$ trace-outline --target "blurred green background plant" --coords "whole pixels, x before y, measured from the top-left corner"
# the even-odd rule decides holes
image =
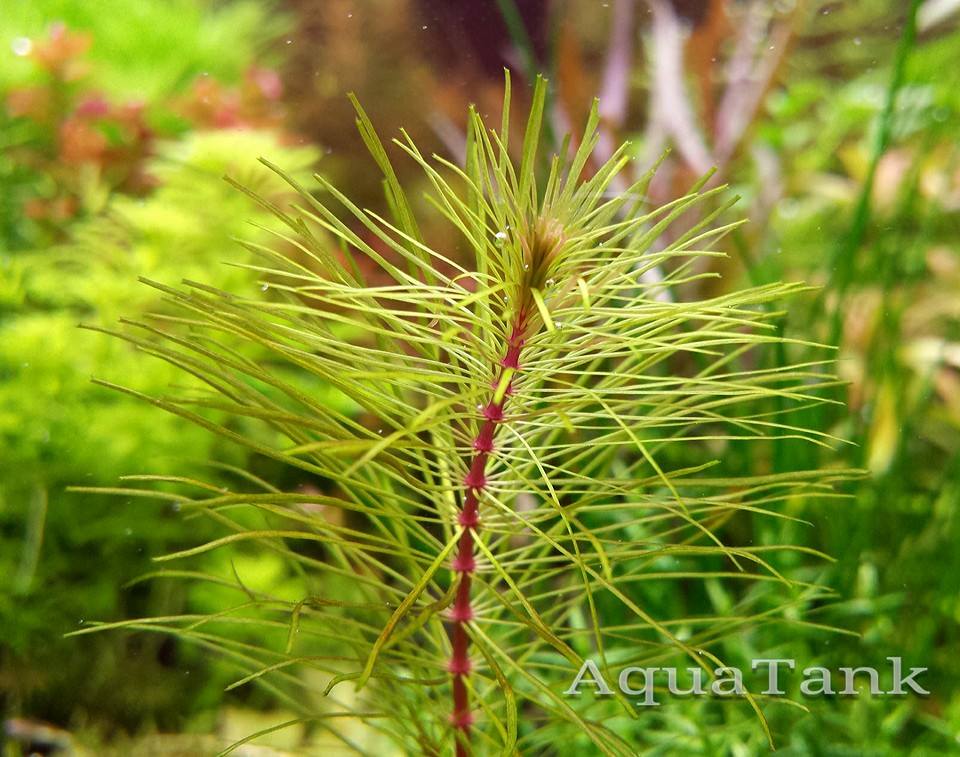
[[[353,88],[385,134],[400,126],[453,160],[462,152],[464,104],[471,101],[495,119],[503,65],[549,75],[553,129],[578,128],[593,96],[600,95],[606,144],[630,137],[641,167],[674,148],[650,194],[667,201],[711,164],[739,195],[751,223],[730,238],[714,289],[800,278],[822,289],[792,307],[782,328],[787,337],[837,343],[843,406],[802,420],[855,443],[820,454],[783,442],[761,457],[734,446],[714,452],[746,474],[852,464],[868,471],[841,499],[788,511],[815,525],[737,522],[737,539],[805,545],[838,558],[831,566],[791,566],[836,590],[836,602],[796,609],[812,621],[851,630],[856,637],[799,626],[791,639],[759,628],[727,643],[726,657],[783,656],[822,665],[880,662],[890,653],[929,668],[930,698],[803,701],[812,712],[771,707],[773,732],[786,755],[960,753],[960,566],[958,562],[960,475],[960,2],[758,1],[473,2],[293,0],[284,3],[13,0],[4,4],[0,36],[0,501],[0,690],[7,716],[56,723],[95,745],[160,731],[211,732],[231,704],[270,710],[268,695],[221,691],[230,675],[200,653],[169,640],[120,635],[62,639],[82,621],[216,609],[217,597],[163,583],[122,584],[151,569],[149,558],[195,538],[176,512],[147,503],[65,492],[68,485],[116,485],[119,475],[159,472],[188,475],[212,458],[260,473],[269,466],[188,425],[89,382],[94,375],[159,393],[184,377],[77,323],[113,328],[117,320],[164,308],[138,275],[173,284],[186,277],[238,292],[262,286],[255,271],[223,264],[252,262],[233,236],[256,242],[268,215],[219,178],[225,173],[283,202],[283,191],[254,160],[262,154],[298,176],[318,168],[369,207],[383,207],[381,188],[363,158],[344,92]],[[666,754],[757,754],[765,749],[763,736],[749,713],[688,701],[649,712],[631,735],[641,751]],[[674,581],[651,589],[648,600],[680,616],[708,615],[739,600],[737,590],[718,579],[705,596],[686,597]],[[287,567],[242,549],[233,556],[240,573],[281,584]],[[310,751],[308,731],[282,743]],[[783,364],[788,356],[769,351],[768,366]],[[291,480],[290,486],[321,487],[324,482]]]

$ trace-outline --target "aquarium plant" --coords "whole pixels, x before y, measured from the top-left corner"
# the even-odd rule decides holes
[[[787,503],[829,498],[845,471],[742,472],[723,458],[732,443],[764,453],[777,438],[831,447],[835,438],[788,422],[793,410],[821,403],[834,382],[824,347],[815,361],[766,367],[764,349],[792,344],[775,330],[777,303],[804,290],[802,284],[774,283],[694,300],[689,283],[714,275],[697,265],[738,222],[726,220],[733,199],[707,175],[673,203],[650,208],[645,192],[655,166],[622,192],[610,189],[634,157],[628,144],[601,163],[593,159],[599,116],[595,105],[581,137],[566,140],[548,160],[541,140],[546,84],[536,81],[521,144],[512,144],[510,78],[498,130],[470,111],[464,165],[424,155],[405,133],[386,146],[358,103],[357,125],[381,175],[390,211],[386,216],[359,206],[321,175],[313,189],[268,163],[298,194],[292,205],[259,200],[282,224],[270,243],[246,243],[264,284],[252,292],[227,291],[200,281],[146,281],[165,301],[163,312],[108,331],[202,382],[204,391],[145,393],[121,376],[97,380],[246,448],[255,457],[296,470],[300,485],[288,491],[252,471],[236,470],[235,486],[151,470],[111,490],[125,499],[159,498],[218,529],[219,535],[158,559],[152,579],[229,587],[237,598],[216,610],[91,625],[78,633],[120,628],[167,633],[221,654],[241,671],[231,689],[260,685],[297,716],[285,724],[308,723],[361,752],[409,754],[634,753],[629,736],[643,715],[627,696],[570,696],[564,692],[587,658],[614,681],[618,669],[677,660],[715,676],[723,643],[758,624],[803,623],[796,610],[826,593],[817,583],[790,576],[806,550],[783,543],[753,543],[739,537],[743,520],[790,520]],[[428,202],[459,239],[439,247],[425,234],[387,149],[420,166],[431,188]],[[290,566],[282,588],[263,586],[229,560],[217,571],[197,567],[211,552],[278,555]],[[662,593],[709,592],[718,577],[738,586],[723,610],[709,616],[670,612]],[[765,730],[765,698],[748,691],[738,700]],[[304,376],[331,387],[340,404],[314,394]]]

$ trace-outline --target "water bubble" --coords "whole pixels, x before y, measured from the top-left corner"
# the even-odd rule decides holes
[[[525,263],[523,266],[523,270],[529,270],[529,264]]]
[[[293,41],[292,39],[288,39],[284,42],[288,45],[291,45]]]
[[[427,30],[428,28],[428,26],[426,25],[421,26],[422,30]]]
[[[496,239],[501,240],[501,241],[506,239],[507,235],[505,231],[499,231],[494,234]]]
[[[384,434],[383,433],[383,429],[381,428],[376,432],[380,435]]]
[[[269,284],[267,283],[263,283],[261,287],[261,291],[267,291],[269,288]]]
[[[11,46],[13,53],[18,56],[24,57],[30,54],[33,48],[33,43],[28,37],[17,37],[12,41]]]
[[[554,279],[552,278],[548,278],[546,281],[546,285],[548,286],[552,286],[554,283]]]
[[[862,44],[862,40],[858,37],[854,37],[853,40],[854,45],[859,46]]]

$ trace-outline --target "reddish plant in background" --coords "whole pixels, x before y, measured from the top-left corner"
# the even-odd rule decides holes
[[[251,66],[240,86],[228,86],[207,75],[198,76],[189,94],[149,103],[138,100],[115,100],[89,83],[92,66],[86,58],[93,41],[89,34],[73,31],[61,24],[54,24],[45,38],[18,41],[14,52],[30,59],[36,67],[38,83],[10,90],[5,97],[6,114],[26,134],[9,153],[16,164],[37,177],[21,200],[23,214],[42,228],[42,236],[53,241],[69,238],[69,221],[99,211],[112,191],[133,195],[147,194],[157,183],[146,168],[159,139],[176,137],[185,130],[200,129],[268,128],[282,129],[285,114],[281,99],[284,89],[277,73],[269,69]]]

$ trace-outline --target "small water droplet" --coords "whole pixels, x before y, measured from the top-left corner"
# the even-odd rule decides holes
[[[376,432],[380,435],[384,434],[383,433],[383,429],[381,428]]]
[[[494,234],[495,238],[499,240],[503,240],[507,238],[507,235],[505,231],[499,231]]]
[[[264,283],[261,287],[261,291],[266,291],[269,289],[269,285],[268,283]]]
[[[853,40],[854,45],[859,46],[863,43],[859,37],[854,37]]]
[[[523,270],[529,270],[529,264],[525,263],[523,266]]]
[[[550,278],[549,277],[546,281],[546,285],[548,286],[552,286],[554,283],[554,279]]]
[[[422,30],[427,30],[428,28],[428,26],[426,25],[421,26]]]
[[[292,44],[293,39],[287,39],[285,43],[288,45]]]

